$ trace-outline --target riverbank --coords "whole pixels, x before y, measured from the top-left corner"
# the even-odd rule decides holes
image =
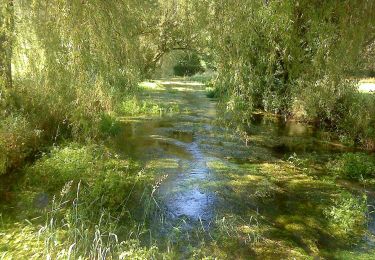
[[[250,257],[262,259],[328,257],[370,259],[374,252],[374,219],[367,205],[374,204],[373,191],[375,186],[371,179],[356,181],[346,179],[346,175],[334,169],[343,169],[347,155],[357,154],[345,146],[332,141],[329,134],[296,122],[283,122],[271,116],[253,115],[246,142],[220,119],[216,101],[206,97],[206,89],[202,83],[172,80],[141,84],[139,96],[123,103],[124,111],[133,111],[121,114],[111,126],[113,136],[97,145],[75,144],[63,144],[43,155],[32,165],[24,167],[22,176],[11,190],[9,200],[1,203],[0,252],[5,259],[13,257],[30,259],[44,257],[115,257],[147,259],[152,258],[202,258],[206,257],[246,259]]]

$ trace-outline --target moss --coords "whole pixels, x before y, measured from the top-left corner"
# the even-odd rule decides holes
[[[75,143],[54,147],[50,153],[43,154],[32,166],[24,168],[26,174],[18,190],[16,211],[23,212],[18,219],[30,218],[38,215],[47,216],[53,200],[59,206],[61,194],[65,194],[67,204],[51,218],[55,219],[54,228],[45,234],[54,235],[59,246],[51,250],[56,254],[63,251],[67,252],[74,235],[73,229],[67,229],[60,223],[69,223],[72,227],[85,228],[86,242],[91,245],[96,226],[101,221],[100,234],[116,233],[120,240],[132,233],[136,235],[135,240],[123,247],[115,243],[122,251],[115,252],[127,257],[185,258],[231,258],[246,259],[250,257],[266,259],[283,258],[309,259],[321,256],[330,257],[345,255],[363,257],[368,253],[352,253],[341,251],[362,240],[365,229],[366,213],[365,200],[335,181],[329,171],[327,162],[336,157],[329,152],[322,154],[299,148],[306,141],[309,147],[315,146],[312,139],[289,136],[279,141],[273,123],[259,126],[249,140],[248,146],[243,145],[233,133],[213,125],[206,129],[207,120],[188,113],[178,117],[147,120],[132,118],[130,129],[122,128],[124,139],[118,139],[116,135],[107,143],[118,142],[122,146],[140,147],[142,161],[135,162],[125,157],[135,151],[121,147],[119,154],[104,145],[86,145]],[[195,222],[186,217],[171,219],[156,194],[162,182],[166,182],[167,174],[172,178],[186,178],[183,183],[169,192],[181,192],[197,189],[214,197],[215,215],[207,226],[204,220]],[[163,102],[178,104],[188,111],[196,111],[194,100],[204,96],[204,92],[182,91],[178,85],[170,87],[163,86],[158,89],[146,90],[144,94],[160,107]],[[205,179],[189,179],[186,174],[194,163],[193,156],[185,146],[198,141],[209,173]],[[75,210],[73,202],[77,193],[77,185],[82,182],[79,209],[81,218],[74,218]],[[281,154],[276,153],[272,147],[281,143],[291,144],[290,149]],[[45,208],[33,208],[39,197],[43,199],[47,192],[49,205]],[[80,244],[77,254],[82,253],[86,245]],[[148,243],[149,247],[142,247],[139,242]],[[104,124],[111,126],[113,117]],[[205,111],[204,104],[197,109]],[[151,246],[157,240],[158,248]],[[184,97],[186,103],[177,100]],[[152,151],[145,155],[145,151]]]

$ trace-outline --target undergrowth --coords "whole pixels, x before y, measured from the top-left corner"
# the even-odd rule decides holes
[[[0,233],[5,232],[5,235],[0,238],[1,254],[2,259],[38,259],[42,258],[51,259],[153,259],[161,257],[156,246],[141,246],[139,237],[146,231],[142,221],[137,221],[129,216],[125,202],[115,211],[111,208],[96,205],[100,198],[92,201],[91,190],[80,182],[75,187],[72,182],[67,182],[60,193],[54,196],[46,212],[46,219],[38,228],[30,222],[23,224],[14,225],[10,228],[6,226],[1,226]],[[15,241],[23,241],[23,247],[19,247]]]
[[[71,143],[65,146],[55,147],[48,153],[43,154],[33,165],[25,167],[23,180],[19,182],[16,188],[17,192],[17,201],[16,208],[19,215],[15,218],[22,222],[26,219],[27,225],[21,224],[18,231],[15,224],[1,226],[1,232],[13,234],[0,239],[4,259],[10,259],[17,256],[28,258],[64,259],[68,258],[79,259],[142,259],[157,258],[157,248],[151,245],[146,247],[139,244],[147,229],[148,217],[153,210],[154,204],[151,195],[153,176],[145,171],[135,162],[123,159],[113,151],[101,145],[83,145],[76,143]],[[13,241],[21,239],[24,235],[28,237],[25,246],[30,246],[30,251],[23,252],[17,245],[13,245]],[[28,230],[27,234],[20,231],[25,228]]]
[[[178,104],[163,104],[150,100],[141,100],[137,97],[133,97],[123,101],[119,107],[119,115],[129,116],[150,115],[161,115],[171,113],[177,113],[181,110]]]
[[[375,176],[375,159],[373,155],[364,153],[344,153],[328,163],[327,167],[334,175],[340,178],[356,180],[361,180],[370,179]]]

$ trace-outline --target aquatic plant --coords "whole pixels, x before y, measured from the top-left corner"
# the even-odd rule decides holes
[[[161,115],[171,113],[177,113],[181,110],[178,104],[169,103],[163,104],[155,102],[151,100],[146,99],[141,101],[138,97],[132,97],[122,102],[118,114],[125,116],[131,115],[129,116],[146,115]]]
[[[333,205],[326,209],[325,208],[324,214],[327,219],[328,217],[331,232],[333,232],[333,235],[341,239],[345,239],[349,242],[356,242],[360,239],[364,232],[364,226],[366,225],[367,217],[367,196],[359,197],[359,198],[347,192],[342,192],[333,197]]]

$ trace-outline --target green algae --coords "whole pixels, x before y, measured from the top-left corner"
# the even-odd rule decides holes
[[[142,96],[158,106],[179,106],[173,113],[151,113],[145,116],[141,110],[139,116],[121,117],[119,132],[108,139],[106,145],[113,163],[100,161],[109,157],[95,157],[82,148],[71,148],[71,154],[64,157],[64,148],[59,156],[40,160],[27,171],[33,172],[47,163],[40,172],[41,176],[67,159],[67,167],[57,168],[69,179],[75,171],[93,181],[98,179],[91,173],[103,170],[115,176],[106,187],[109,192],[114,187],[123,187],[125,195],[131,187],[132,176],[137,176],[148,189],[139,193],[143,201],[135,200],[128,210],[130,215],[143,217],[131,222],[135,226],[142,222],[142,231],[136,238],[141,246],[134,250],[140,252],[146,247],[152,248],[152,253],[166,259],[180,258],[231,259],[312,259],[316,257],[352,259],[369,259],[373,251],[374,232],[371,228],[373,220],[366,205],[373,202],[364,188],[337,181],[337,177],[330,172],[330,161],[349,149],[339,144],[326,133],[318,133],[310,127],[290,122],[286,124],[271,116],[258,114],[245,134],[246,140],[240,138],[237,133],[217,120],[216,104],[205,97],[204,86],[177,81],[164,83],[160,82],[143,86]],[[2,228],[2,232],[14,236],[6,236],[8,240],[16,239],[13,234],[22,234],[17,227],[14,232],[11,225]],[[3,238],[0,248],[7,252],[21,252],[19,247],[8,245]],[[34,201],[26,190],[20,198],[25,208]],[[129,174],[129,185],[119,186],[115,182],[121,183],[121,171]],[[138,209],[147,205],[147,213],[137,213]],[[56,179],[60,187],[67,179]],[[35,235],[35,224],[28,233]],[[122,190],[116,188],[113,193],[120,194]],[[108,200],[113,204],[122,199],[116,200]],[[135,166],[125,169],[129,163]],[[76,161],[70,159],[79,156]]]

